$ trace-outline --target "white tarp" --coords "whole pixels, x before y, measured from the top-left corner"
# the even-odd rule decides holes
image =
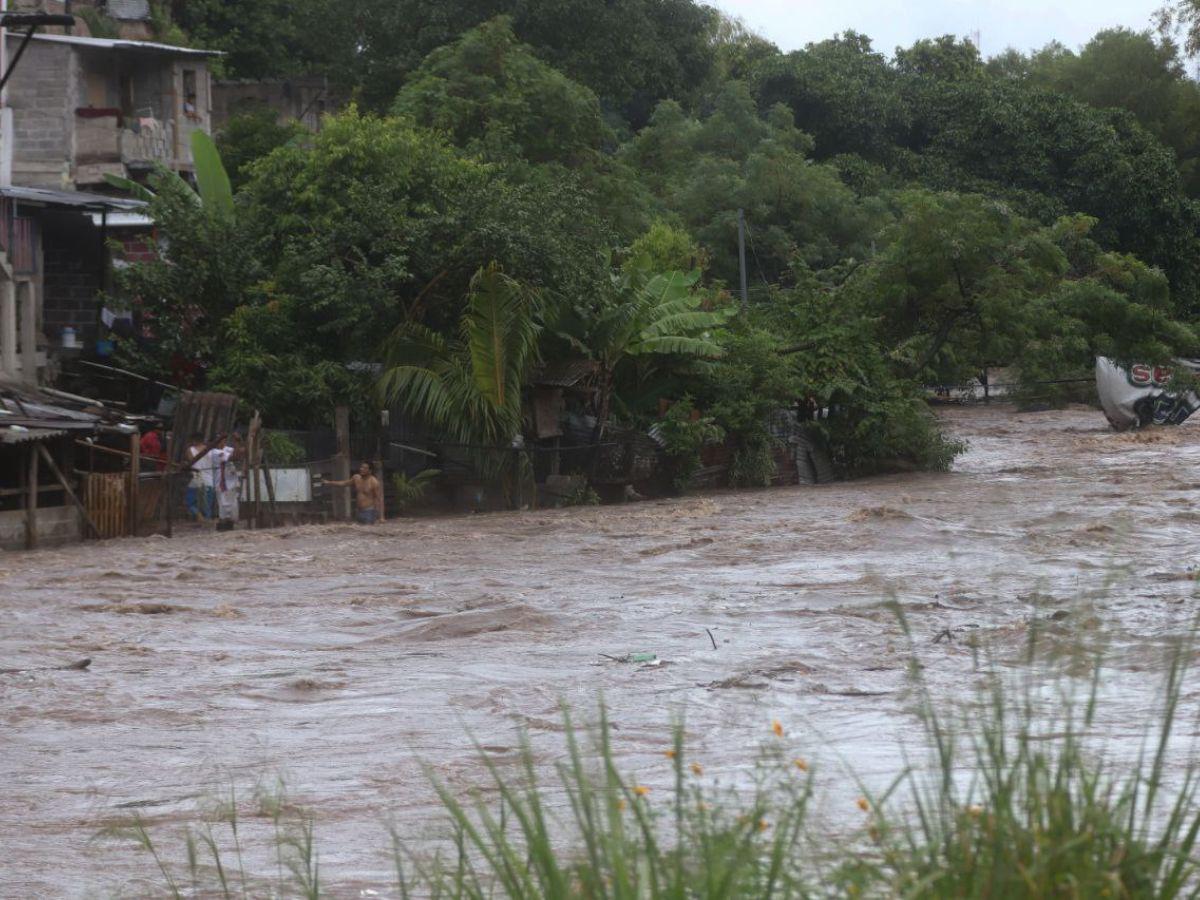
[[[1125,369],[1106,358],[1101,357],[1096,360],[1096,377],[1098,394],[1106,416],[1113,427],[1120,431],[1151,425],[1180,424],[1200,407],[1200,399],[1192,390],[1181,394],[1168,392],[1167,386],[1172,379],[1174,368],[1135,363]],[[1200,360],[1180,360],[1175,361],[1176,365],[1200,374]]]
[[[311,478],[308,468],[282,468],[270,467],[270,474],[276,502],[308,502],[313,500]],[[266,481],[260,471],[259,476],[259,487],[260,495],[263,500],[269,497]]]

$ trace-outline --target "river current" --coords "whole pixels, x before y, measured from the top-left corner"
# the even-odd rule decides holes
[[[848,766],[869,783],[896,771],[899,743],[916,728],[903,696],[910,648],[894,608],[902,609],[932,692],[951,700],[977,676],[977,646],[1016,666],[1031,622],[1050,621],[1054,635],[1103,640],[1112,664],[1113,727],[1148,706],[1167,640],[1187,630],[1197,611],[1193,571],[1200,545],[1200,425],[1116,435],[1094,409],[1026,413],[994,405],[944,411],[947,428],[970,445],[951,473],[891,475],[826,486],[721,493],[609,507],[393,520],[378,528],[335,525],[90,543],[54,550],[0,555],[0,868],[0,897],[137,896],[163,888],[149,857],[130,843],[96,839],[97,831],[136,814],[164,839],[230,789],[246,801],[281,777],[289,800],[314,815],[323,882],[337,897],[389,892],[388,822],[408,840],[429,839],[440,820],[429,774],[462,791],[488,781],[473,740],[502,762],[514,759],[522,729],[548,774],[562,750],[561,701],[588,719],[603,694],[622,765],[652,788],[671,779],[663,758],[673,716],[684,715],[689,743],[709,773],[737,776],[777,719],[805,758]],[[54,669],[87,657],[87,669]]]

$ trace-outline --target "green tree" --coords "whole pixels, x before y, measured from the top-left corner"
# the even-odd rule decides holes
[[[556,296],[575,296],[603,276],[603,261],[597,252],[608,236],[582,192],[571,180],[544,174],[516,180],[501,169],[464,156],[432,133],[398,120],[361,115],[354,109],[326,120],[325,128],[305,145],[289,144],[262,161],[245,189],[247,213],[259,238],[256,249],[271,266],[273,291],[301,333],[318,342],[324,357],[340,359],[370,359],[381,335],[410,319],[447,332],[456,327],[469,280],[481,264],[494,259],[513,277]]]
[[[776,45],[749,29],[741,19],[718,13],[713,17],[711,39],[718,78],[723,81],[746,81],[751,79],[759,65],[779,55],[780,51]]]
[[[214,64],[219,74],[229,77],[259,79],[307,72],[319,57],[321,25],[328,12],[325,0],[266,0],[259,2],[244,0],[170,0],[168,6],[171,19],[186,32],[192,44],[225,53]]]
[[[789,109],[778,105],[761,117],[746,86],[731,82],[718,96],[713,113],[703,121],[688,118],[677,104],[666,102],[656,111],[651,124],[622,150],[622,157],[633,169],[647,173],[648,185],[711,256],[713,276],[732,284],[738,277],[738,210],[743,208],[750,230],[750,263],[758,281],[775,282],[787,277],[797,259],[814,267],[831,265],[846,255],[865,253],[876,217],[870,208],[862,204],[833,167],[814,164],[807,158],[813,141],[795,127]]]
[[[774,441],[769,428],[770,418],[777,410],[793,408],[806,392],[793,354],[788,354],[784,338],[760,325],[751,324],[751,317],[743,316],[730,324],[720,337],[724,352],[722,356],[701,370],[703,388],[693,391],[705,410],[726,433],[733,446],[730,481],[735,486],[767,487],[775,476]]]
[[[257,271],[257,262],[249,250],[243,221],[236,214],[230,184],[218,152],[209,135],[195,131],[191,139],[197,185],[195,189],[175,172],[160,168],[150,175],[147,187],[122,178],[110,177],[110,182],[146,201],[157,228],[151,242],[155,255],[150,261],[116,269],[116,291],[129,301],[151,338],[120,341],[117,353],[127,367],[153,378],[173,381],[178,377],[195,378],[196,367],[210,367],[219,352],[221,324],[245,297]]]
[[[349,6],[329,0],[304,0],[316,9],[278,10],[283,34],[295,29],[308,37],[295,56],[329,75],[339,85],[355,93],[366,109],[386,110],[409,77],[432,51],[458,40],[465,32],[501,14],[511,17],[517,38],[533,47],[539,57],[570,78],[597,93],[606,110],[641,127],[657,102],[667,97],[691,98],[711,82],[715,69],[711,38],[716,13],[692,0],[622,0],[616,4],[584,0],[360,0]],[[209,33],[236,32],[236,13],[243,0],[235,0],[226,12],[209,9],[217,0],[206,0],[189,19]],[[268,35],[262,45],[276,49],[282,40]],[[251,21],[258,21],[259,12],[251,10]]]
[[[1099,33],[1077,54],[1055,43],[1023,60],[1023,76],[1028,84],[1046,87],[1073,97],[1095,108],[1119,108],[1127,110],[1156,138],[1174,151],[1189,194],[1195,196],[1200,190],[1197,168],[1200,151],[1200,87],[1189,76],[1178,47],[1170,38],[1126,29],[1109,29]]]
[[[951,34],[932,39],[927,38],[916,41],[909,49],[897,48],[895,55],[895,68],[902,75],[951,81],[961,81],[979,78],[985,74],[984,65],[978,50],[972,42],[957,39]]]
[[[984,79],[967,82],[923,82],[914,88],[913,171],[924,185],[935,189],[982,193],[1006,200],[1020,211],[1048,225],[1062,215],[1080,211],[1099,220],[1094,236],[1105,246],[1133,254],[1168,273],[1180,311],[1192,309],[1200,296],[1200,248],[1196,238],[1200,208],[1186,196],[1173,155],[1123,110],[1097,110],[1064,95],[1016,82]]]
[[[597,96],[535,57],[530,47],[520,44],[512,31],[510,18],[502,17],[474,28],[453,44],[434,51],[409,78],[393,106],[394,113],[447,135],[453,143],[486,158],[503,159],[522,158],[538,164],[554,161],[572,164],[598,153],[605,129]]]
[[[877,324],[874,332],[903,376],[931,383],[960,383],[990,365],[1015,365],[1032,376],[1054,377],[1089,369],[1097,354],[1126,359],[1144,356],[1158,363],[1194,351],[1195,334],[1171,319],[1169,292],[1164,275],[1127,256],[1104,251],[1091,236],[1095,221],[1084,217],[1067,217],[1048,227],[1018,216],[1004,205],[980,196],[911,192],[900,197],[897,221],[883,236],[884,249],[848,281],[843,296]]]
[[[279,122],[275,111],[263,105],[242,111],[228,119],[216,136],[216,142],[234,189],[240,188],[249,178],[249,166],[254,162],[268,155],[274,150],[308,133],[296,122]]]
[[[755,95],[763,109],[779,103],[791,109],[797,127],[814,138],[816,158],[821,159],[844,153],[854,153],[874,161],[890,162],[908,130],[909,110],[896,73],[884,55],[874,50],[867,36],[850,32],[766,62],[757,69],[754,83]]]

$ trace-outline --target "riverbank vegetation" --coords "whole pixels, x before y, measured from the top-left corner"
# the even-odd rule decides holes
[[[505,447],[533,436],[525,397],[537,371],[563,363],[590,363],[594,390],[579,412],[598,441],[616,424],[644,430],[684,400],[720,430],[735,451],[739,483],[763,484],[771,437],[765,419],[776,408],[820,411],[810,431],[844,473],[948,465],[958,448],[944,438],[924,405],[924,385],[964,383],[988,366],[1012,366],[1028,382],[1080,377],[1096,356],[1157,361],[1200,352],[1194,321],[1200,313],[1200,134],[1191,124],[1200,96],[1171,37],[1106,31],[1078,52],[1059,46],[984,60],[972,44],[944,36],[884,55],[862,34],[847,33],[787,54],[711,8],[686,0],[633,0],[617,8],[589,2],[361,1],[355,15],[323,14],[327,0],[306,0],[273,10],[241,2],[187,4],[176,17],[195,41],[227,50],[226,74],[256,78],[304,71],[325,73],[349,103],[312,135],[252,111],[231,121],[218,140],[236,191],[232,206],[197,204],[173,186],[153,197],[162,258],[118,271],[118,284],[155,337],[122,346],[125,364],[161,380],[188,376],[241,395],[280,428],[325,422],[336,403],[372,423],[385,403],[435,435]],[[748,297],[739,292],[738,211],[746,224]]]
[[[702,752],[689,749],[684,722],[665,732],[658,759],[634,776],[618,762],[630,751],[602,708],[591,726],[575,726],[567,713],[559,761],[550,774],[526,741],[517,758],[497,759],[480,750],[485,785],[471,795],[433,778],[444,810],[444,828],[430,827],[414,840],[392,831],[393,890],[400,896],[550,898],[891,896],[895,897],[1095,897],[1168,898],[1194,895],[1199,864],[1200,799],[1194,766],[1180,761],[1182,689],[1192,648],[1187,641],[1168,649],[1157,700],[1140,723],[1109,720],[1104,684],[1111,671],[1084,651],[1065,647],[1034,623],[1023,668],[980,661],[978,691],[959,704],[934,701],[914,654],[905,701],[923,739],[903,748],[901,769],[891,782],[869,787],[848,768],[809,759],[813,737],[789,731],[779,720],[764,722],[758,755],[712,772]],[[320,868],[320,823],[272,787],[243,805],[228,797],[215,805],[204,824],[183,831],[181,849],[137,817],[106,831],[106,836],[135,841],[146,853],[159,881],[173,896],[327,896]],[[1111,747],[1098,734],[1121,735]]]

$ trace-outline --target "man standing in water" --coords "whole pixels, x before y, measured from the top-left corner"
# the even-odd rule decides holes
[[[352,486],[356,497],[356,520],[359,524],[372,525],[384,521],[384,500],[382,484],[374,473],[372,463],[363,460],[358,471],[350,480],[336,481],[327,481],[326,484],[339,487]]]

